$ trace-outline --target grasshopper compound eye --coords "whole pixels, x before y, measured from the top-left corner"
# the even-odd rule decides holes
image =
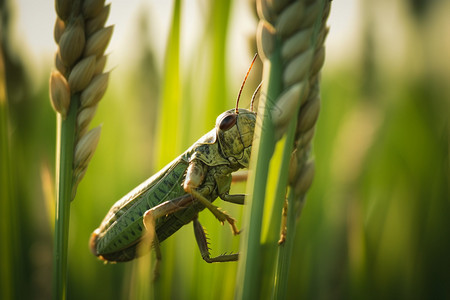
[[[223,131],[226,131],[235,125],[237,120],[237,115],[235,114],[228,114],[230,115],[226,115],[220,122],[219,125],[219,129]]]

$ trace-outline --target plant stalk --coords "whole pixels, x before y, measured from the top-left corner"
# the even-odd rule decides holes
[[[15,226],[14,221],[14,212],[13,208],[14,200],[13,189],[14,189],[11,163],[10,140],[8,136],[9,128],[9,121],[8,106],[6,88],[6,82],[2,49],[0,48],[0,160],[1,162],[0,169],[0,236],[1,240],[0,253],[2,253],[0,260],[0,276],[3,280],[0,284],[0,298],[5,299],[14,299],[14,267],[18,267],[14,263],[14,258],[13,254],[14,248],[13,230]]]
[[[287,223],[287,230],[286,239],[284,243],[279,246],[278,258],[277,263],[274,285],[273,295],[272,299],[286,299],[287,295],[288,280],[289,270],[293,250],[295,233],[296,229],[296,220],[300,215],[296,216],[298,211],[300,214],[303,204],[303,197],[299,202],[300,207],[295,208],[295,205],[298,200],[294,199],[294,191],[291,189],[289,189],[288,200]]]
[[[58,113],[57,152],[57,192],[55,222],[54,247],[53,264],[53,279],[52,283],[53,291],[53,299],[66,299],[67,285],[67,269],[68,247],[70,212],[70,204],[72,199],[73,179],[73,165],[76,128],[76,121],[79,99],[78,94],[71,96],[71,102],[69,111],[64,121]]]
[[[238,278],[236,294],[237,299],[253,299],[258,298],[260,289],[261,275],[261,263],[262,251],[260,241],[267,180],[270,162],[275,148],[274,128],[271,119],[271,113],[275,107],[274,99],[277,99],[281,89],[281,64],[280,47],[276,47],[273,55],[270,60],[264,67],[265,72],[263,81],[269,84],[262,94],[267,96],[262,98],[258,110],[258,118],[253,145],[250,169],[253,170],[249,175],[249,179],[247,189],[248,198],[246,207],[243,227],[246,228],[243,235],[240,253],[241,253],[238,270]]]

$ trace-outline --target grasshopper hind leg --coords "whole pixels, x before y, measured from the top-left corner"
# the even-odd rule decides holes
[[[226,254],[214,257],[210,257],[210,255],[208,243],[205,231],[204,230],[197,217],[195,217],[193,221],[194,232],[198,246],[200,250],[202,257],[206,262],[211,263],[216,262],[220,262],[237,261],[238,259],[238,254]]]
[[[143,222],[146,229],[146,233],[144,237],[144,247],[151,247],[152,244],[154,248],[156,256],[156,261],[154,269],[154,277],[156,280],[159,275],[159,268],[160,262],[162,257],[161,252],[159,245],[158,237],[156,236],[155,225],[157,219],[166,215],[174,213],[186,207],[192,203],[194,198],[190,195],[185,195],[169,201],[167,201],[162,203],[146,211],[143,216]]]

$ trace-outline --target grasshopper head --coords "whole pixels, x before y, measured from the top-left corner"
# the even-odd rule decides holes
[[[232,109],[220,114],[216,120],[217,137],[222,152],[227,159],[238,161],[243,167],[248,167],[249,160],[256,120],[256,113],[245,109]]]
[[[261,84],[258,86],[253,95],[251,101],[251,110],[243,109],[238,107],[240,96],[250,71],[257,57],[256,53],[243,81],[236,101],[236,108],[227,111],[218,116],[216,120],[216,128],[218,141],[223,154],[233,165],[236,161],[242,166],[248,169],[256,120],[256,114],[253,110],[253,105],[255,97],[261,86]]]

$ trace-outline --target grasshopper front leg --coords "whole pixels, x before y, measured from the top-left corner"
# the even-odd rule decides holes
[[[215,206],[204,196],[197,189],[204,181],[206,175],[207,169],[206,165],[199,161],[192,161],[189,166],[187,170],[186,176],[183,187],[185,191],[193,196],[201,203],[212,212],[217,219],[222,223],[227,222],[230,224],[233,234],[235,235],[239,234],[239,230],[237,228],[235,224],[236,220],[223,211],[219,210],[218,206]]]
[[[232,231],[234,235],[238,235],[240,232],[237,228],[235,224],[236,220],[229,215],[225,212],[220,210],[217,206],[215,206],[204,197],[204,196],[194,189],[190,187],[187,187],[189,188],[185,190],[192,195],[201,203],[212,212],[217,219],[223,224],[225,221],[229,223],[231,227]]]

